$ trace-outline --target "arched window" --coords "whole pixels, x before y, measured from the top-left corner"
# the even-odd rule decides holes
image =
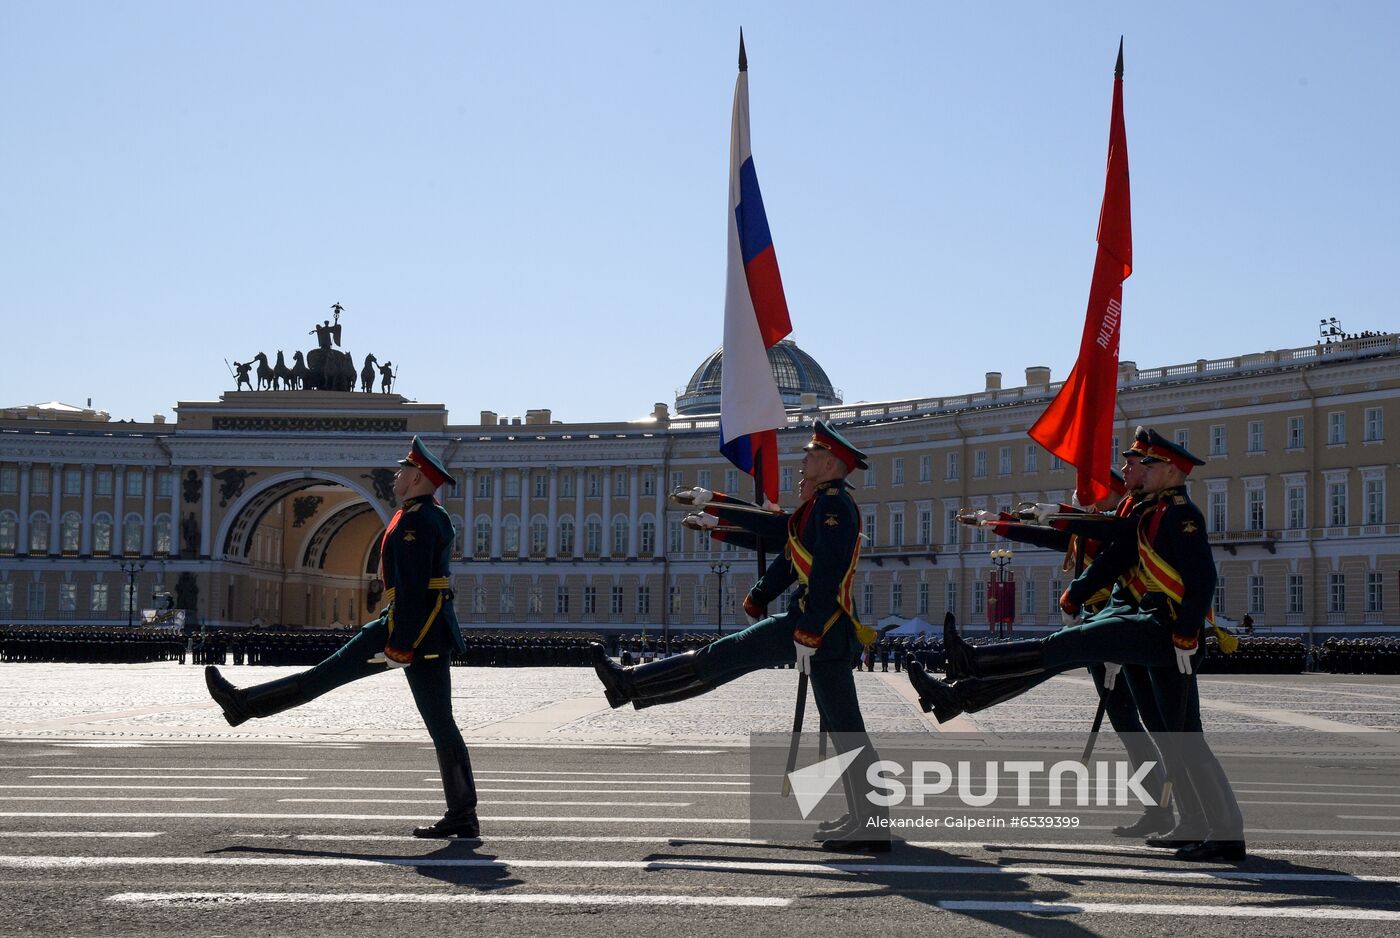
[[[172,523],[169,515],[158,515],[154,523],[154,552],[158,555],[170,555],[172,546]]]
[[[575,549],[575,527],[573,518],[566,516],[560,520],[558,528],[559,536],[558,552],[562,556],[573,556]]]
[[[543,557],[547,551],[548,533],[548,523],[546,517],[537,515],[530,521],[530,535],[529,548],[531,557]]]
[[[113,526],[111,516],[104,513],[96,515],[93,522],[93,546],[94,554],[99,555],[110,554],[112,547]]]
[[[511,556],[518,554],[520,545],[520,520],[513,515],[509,515],[503,520],[502,527],[503,540],[502,549],[504,555]]]
[[[452,552],[454,557],[464,557],[466,532],[464,519],[460,516],[452,516],[451,521],[454,533],[454,543]]]
[[[475,522],[475,532],[474,555],[478,557],[485,557],[489,555],[491,545],[492,529],[491,519],[486,516],[479,516]]]
[[[123,534],[122,539],[123,553],[129,555],[134,554],[139,555],[142,547],[142,517],[138,514],[133,513],[127,515],[123,522]]]
[[[63,554],[78,554],[80,545],[81,517],[77,512],[67,512],[62,516],[60,524],[60,547]]]
[[[10,511],[0,512],[0,554],[7,554],[12,555],[16,553],[18,544],[18,522],[17,515]]]
[[[629,525],[628,518],[624,515],[619,515],[614,517],[612,524],[612,555],[617,556],[626,556],[628,551]]]
[[[641,518],[639,524],[639,555],[645,557],[653,556],[656,552],[656,526],[652,516],[648,514]]]
[[[601,552],[602,524],[597,515],[588,517],[585,523],[584,540],[584,556],[597,557]]]
[[[50,535],[50,521],[47,513],[39,512],[31,515],[29,526],[29,553],[34,554],[45,554],[49,551]]]

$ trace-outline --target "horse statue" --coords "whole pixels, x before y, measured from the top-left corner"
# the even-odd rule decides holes
[[[310,351],[306,357],[307,378],[305,386],[309,389],[339,391],[353,391],[357,375],[354,364],[348,354],[334,349],[318,348]]]
[[[308,372],[302,351],[296,351],[293,356],[294,364],[290,369],[292,388],[301,389],[305,387]]]
[[[372,353],[367,355],[362,369],[360,373],[361,390],[367,393],[372,392],[375,373],[375,366],[377,363],[377,358]]]
[[[283,351],[278,350],[276,363],[273,369],[274,379],[274,388],[284,388],[290,390],[294,388],[292,370],[286,364]]]
[[[258,384],[258,390],[273,389],[276,378],[273,368],[269,364],[266,354],[259,351],[252,359],[258,362],[257,374]]]

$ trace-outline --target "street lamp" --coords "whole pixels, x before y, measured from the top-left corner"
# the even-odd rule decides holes
[[[998,637],[1003,637],[1005,629],[1011,625],[1015,616],[1014,592],[1007,591],[1008,580],[1005,568],[1009,565],[1014,557],[1014,550],[999,547],[990,551],[990,558],[996,569],[992,576],[990,603],[989,611],[997,630]]]
[[[135,581],[140,572],[144,569],[145,561],[137,559],[128,560],[122,559],[119,563],[120,568],[127,578],[127,597],[128,627],[132,627],[134,623],[135,595]]]
[[[722,635],[723,593],[723,578],[730,568],[730,564],[726,562],[715,562],[710,568],[717,578],[716,623],[716,636]]]

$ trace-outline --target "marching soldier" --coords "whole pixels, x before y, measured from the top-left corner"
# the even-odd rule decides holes
[[[341,648],[310,670],[245,689],[234,688],[213,666],[206,668],[206,684],[230,725],[239,725],[250,717],[265,717],[308,702],[348,682],[394,669],[402,669],[436,751],[447,807],[443,819],[413,832],[417,837],[478,837],[477,797],[468,751],[451,712],[450,655],[465,650],[452,602],[448,566],[454,535],[450,519],[433,495],[442,484],[456,482],[416,435],[394,479],[394,493],[402,505],[387,527],[381,543],[381,572],[387,603],[379,618],[365,625]]]
[[[630,702],[637,709],[696,696],[755,670],[795,663],[809,677],[820,716],[840,752],[863,747],[844,777],[849,817],[823,828],[826,849],[863,852],[887,852],[890,848],[881,815],[867,799],[856,797],[857,780],[865,778],[867,767],[878,758],[866,735],[850,663],[858,649],[874,640],[874,632],[856,620],[850,584],[859,556],[860,515],[845,480],[850,471],[867,466],[864,455],[834,429],[818,421],[801,463],[800,505],[785,521],[786,545],[745,597],[744,610],[759,621],[745,630],[722,638],[695,651],[631,668],[617,667],[598,645],[594,649],[595,669],[614,708]],[[752,514],[759,538],[768,538],[772,520],[752,513],[725,512],[720,505],[720,516],[741,524]],[[763,608],[795,582],[801,582],[785,612],[761,618]],[[711,494],[701,489],[692,501],[701,507]]]
[[[1151,429],[1140,429],[1131,452],[1139,459],[1141,498],[1132,537],[1117,537],[1066,590],[1059,603],[1066,614],[1077,615],[1085,601],[1105,587],[1112,587],[1108,606],[1082,625],[1062,629],[1043,639],[974,649],[951,634],[948,655],[949,677],[1016,678],[1052,674],[1098,662],[1148,666],[1154,699],[1175,736],[1167,767],[1176,787],[1188,785],[1205,811],[1207,828],[1193,832],[1178,828],[1148,844],[1176,847],[1178,859],[1239,861],[1246,857],[1242,815],[1224,772],[1203,737],[1195,672],[1205,647],[1204,633],[1217,578],[1202,514],[1186,495],[1183,482],[1193,467],[1205,463]],[[937,706],[964,708],[957,688],[925,676],[915,681],[921,697]]]

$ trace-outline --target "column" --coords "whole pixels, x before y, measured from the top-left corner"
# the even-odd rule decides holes
[[[171,476],[171,491],[169,508],[171,529],[171,537],[170,558],[178,558],[181,554],[182,549],[181,524],[181,480],[178,468],[172,464],[170,468]]]
[[[143,524],[142,535],[142,556],[150,557],[153,553],[154,494],[155,466],[145,466],[144,472]]]
[[[627,549],[627,557],[636,558],[638,554],[639,532],[639,516],[638,512],[639,502],[638,485],[639,469],[635,465],[628,468],[628,499],[629,531]]]
[[[19,509],[17,554],[23,556],[29,553],[30,483],[32,467],[32,462],[20,462]]]
[[[84,463],[82,467],[83,476],[82,481],[83,491],[80,554],[85,557],[92,556],[93,524],[93,509],[95,465],[91,463]]]
[[[113,472],[114,485],[113,492],[113,534],[110,554],[114,557],[121,557],[124,552],[124,512],[125,478],[126,467],[121,465],[113,465]]]
[[[202,471],[203,480],[201,490],[202,494],[200,540],[200,556],[208,559],[212,554],[212,533],[211,529],[212,519],[212,466],[203,466]],[[213,608],[211,599],[211,609]],[[308,626],[310,621],[308,617]]]
[[[529,558],[530,523],[530,472],[529,467],[518,469],[520,480],[520,527],[517,557],[521,559]]]
[[[491,549],[490,553],[491,559],[499,559],[501,555],[502,531],[501,533],[502,520],[503,474],[501,469],[492,469],[493,500],[492,511]]]
[[[583,556],[585,532],[585,484],[586,474],[584,468],[577,468],[575,472],[575,541],[573,547],[573,557]]]
[[[463,473],[464,481],[464,498],[463,523],[465,528],[464,537],[464,557],[469,558],[474,557],[475,547],[475,530],[474,507],[475,485],[475,468],[466,468]]]
[[[548,474],[548,500],[546,556],[552,558],[557,556],[558,552],[557,515],[558,501],[558,466],[550,465],[547,470]]]
[[[602,510],[601,514],[602,530],[602,541],[600,555],[604,557],[611,557],[612,549],[611,512],[612,482],[612,470],[609,466],[602,471]]]
[[[663,472],[656,470],[655,475],[655,505],[656,533],[653,548],[653,556],[662,558],[666,549],[664,541],[669,535],[665,512],[666,508],[666,494],[664,486]]]
[[[61,502],[63,475],[63,463],[52,463],[51,468],[51,500],[49,554],[55,556],[62,555],[61,539],[62,524],[61,526],[62,508]]]

